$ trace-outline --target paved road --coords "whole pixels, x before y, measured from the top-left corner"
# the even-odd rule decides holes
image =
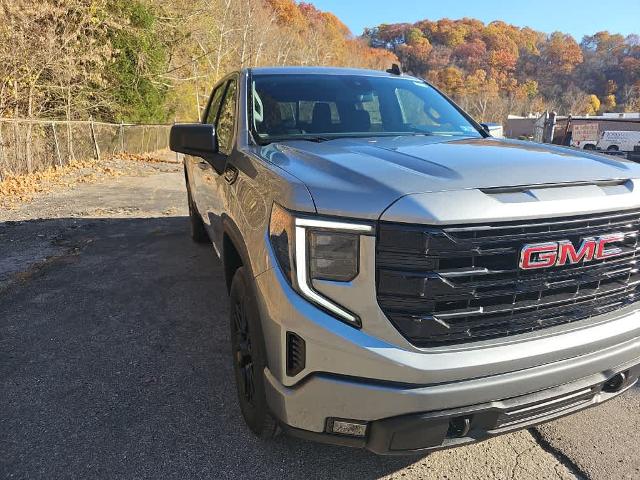
[[[446,478],[450,479],[495,478],[640,478],[638,459],[638,413],[640,394],[637,390],[598,409],[553,423],[535,432],[519,432],[476,445],[420,457],[384,458],[363,451],[314,444],[281,436],[269,443],[261,443],[244,427],[235,400],[227,330],[227,304],[221,267],[211,248],[189,241],[181,171],[173,171],[138,177],[121,177],[40,197],[18,211],[0,214],[0,478],[280,478]],[[24,221],[3,223],[3,217]]]

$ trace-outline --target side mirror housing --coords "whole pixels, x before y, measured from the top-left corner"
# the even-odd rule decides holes
[[[217,139],[214,126],[210,124],[205,124],[195,123],[193,124],[177,124],[173,125],[170,131],[170,139],[169,144],[171,150],[177,152],[202,158],[208,162],[216,171],[219,175],[223,172],[226,164],[226,158],[218,153],[218,148]]]
[[[172,151],[200,157],[211,161],[213,155],[218,152],[218,148],[214,125],[195,123],[193,124],[176,124],[171,127],[169,144]]]
[[[486,133],[491,136],[491,131],[489,125],[485,123],[482,123],[480,124],[484,131]]]

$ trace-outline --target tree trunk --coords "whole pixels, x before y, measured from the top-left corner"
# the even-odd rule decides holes
[[[58,166],[62,167],[62,160],[59,145],[58,139],[57,135],[55,122],[52,122],[51,125],[54,141],[56,154],[57,158]]]
[[[224,12],[220,26],[219,30],[218,41],[218,47],[216,59],[216,63],[215,76],[214,81],[218,80],[220,75],[220,71],[222,56],[223,46],[223,42],[225,35],[226,21],[231,4],[231,0],[227,0],[225,5]]]
[[[194,77],[195,95],[195,100],[197,112],[197,117],[198,121],[200,120],[201,116],[201,109],[199,95],[199,85],[198,80],[197,65],[195,60],[193,60],[193,73]]]

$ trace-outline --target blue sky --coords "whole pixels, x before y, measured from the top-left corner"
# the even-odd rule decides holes
[[[364,27],[377,25],[381,23],[413,22],[426,18],[433,20],[446,17],[455,19],[467,16],[479,19],[485,22],[500,20],[520,26],[527,26],[544,32],[561,31],[572,34],[579,42],[584,35],[604,30],[621,34],[640,33],[640,0],[611,0],[607,1],[585,0],[459,0],[455,1],[439,0],[307,0],[321,10],[330,11],[335,14],[357,35],[361,34]]]

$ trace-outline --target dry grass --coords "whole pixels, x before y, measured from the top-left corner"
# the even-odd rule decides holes
[[[123,153],[116,155],[116,157],[124,160],[137,161],[152,163],[162,163],[173,164],[180,163],[175,160],[170,160],[161,158],[158,156],[158,152],[154,153],[145,153],[141,154]]]

